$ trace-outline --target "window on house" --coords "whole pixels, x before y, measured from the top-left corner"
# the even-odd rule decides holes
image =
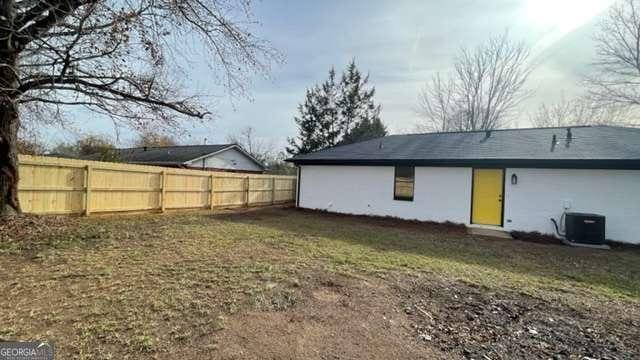
[[[394,194],[394,199],[396,200],[413,201],[414,189],[414,167],[396,166],[395,169]]]

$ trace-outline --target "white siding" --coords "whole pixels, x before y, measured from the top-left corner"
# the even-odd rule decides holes
[[[262,169],[253,161],[241,152],[234,148],[232,148],[211,156],[210,157],[187,163],[190,166],[223,169],[251,171],[262,171]]]
[[[505,189],[505,230],[538,231],[544,233],[554,233],[553,224],[548,220],[552,217],[558,220],[564,211],[564,206],[568,206],[567,212],[586,212],[602,214],[606,217],[606,237],[612,240],[635,243],[640,243],[640,171],[628,170],[580,170],[558,169],[507,169]],[[514,172],[518,178],[518,185],[511,185],[511,176]]]
[[[408,219],[439,221],[449,221],[468,224],[470,211],[471,168],[451,168],[415,167],[414,201],[401,201],[393,199],[394,175],[394,167],[342,166],[302,166],[301,175],[300,201],[299,206],[307,208],[318,209],[342,213],[390,216]]]
[[[640,243],[640,171],[605,170],[525,169],[505,169],[504,230],[536,231],[549,234],[554,232],[550,218],[559,219],[566,204],[569,208],[565,211],[598,213],[606,216],[606,238],[623,242]],[[472,169],[468,168],[415,167],[414,201],[397,201],[393,199],[394,167],[348,166],[301,166],[301,176],[299,206],[342,213],[392,216],[407,219],[446,221],[469,224],[470,216]],[[518,177],[518,185],[511,185],[511,176],[515,172]]]

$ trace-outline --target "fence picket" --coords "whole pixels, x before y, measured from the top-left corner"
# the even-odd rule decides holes
[[[160,200],[159,198],[160,204],[161,212],[165,213],[166,205],[166,191],[167,177],[166,170],[162,170],[161,177],[161,182],[160,187],[161,185],[160,194]]]

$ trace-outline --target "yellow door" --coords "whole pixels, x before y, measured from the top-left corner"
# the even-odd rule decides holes
[[[502,209],[503,187],[503,169],[473,169],[473,176],[472,213],[472,223],[476,224],[495,225],[502,225]]]

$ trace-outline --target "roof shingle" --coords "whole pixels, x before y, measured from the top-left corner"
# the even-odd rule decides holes
[[[175,164],[180,164],[200,157],[209,154],[220,151],[229,147],[234,146],[234,144],[214,144],[210,145],[187,145],[175,146],[153,147],[144,147],[117,149],[117,153],[120,159],[125,162],[136,163],[144,163],[148,164],[153,163],[168,165]]]
[[[453,163],[462,164],[466,162],[489,162],[542,161],[548,163],[566,161],[578,162],[611,160],[632,161],[640,165],[640,129],[608,126],[571,127],[571,136],[569,140],[567,128],[542,128],[494,130],[489,132],[483,131],[393,135],[368,141],[335,147],[308,154],[297,155],[289,160],[297,164],[344,164],[355,163],[362,164],[373,163],[381,164],[399,161],[425,163]],[[554,145],[552,141],[555,135],[556,141]]]

